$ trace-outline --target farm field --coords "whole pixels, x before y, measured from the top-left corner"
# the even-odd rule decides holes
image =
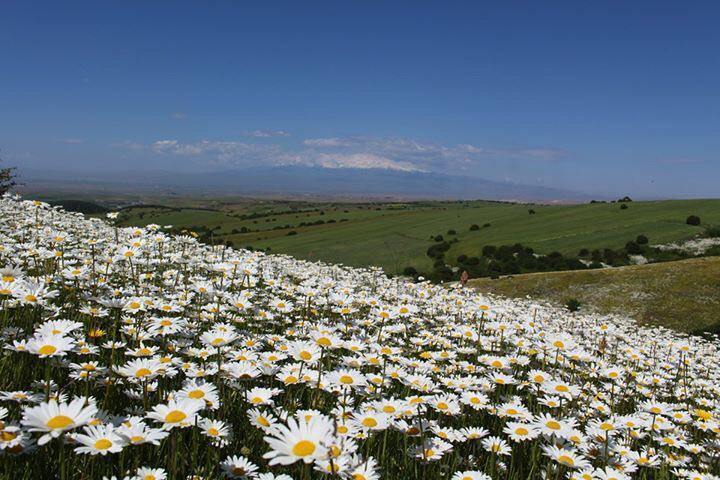
[[[443,235],[446,240],[457,239],[445,256],[451,262],[461,254],[478,257],[483,246],[521,243],[542,254],[555,251],[574,256],[582,248],[619,248],[639,234],[647,235],[653,245],[690,238],[701,233],[704,227],[689,226],[684,222],[689,215],[700,215],[704,225],[720,225],[720,200],[672,200],[668,201],[633,202],[623,211],[618,203],[606,203],[575,205],[527,205],[479,201],[467,202],[439,202],[348,204],[336,203],[286,203],[273,207],[264,202],[260,212],[247,203],[241,207],[226,205],[217,211],[183,208],[178,211],[147,208],[131,208],[123,211],[122,225],[145,225],[152,223],[186,228],[204,225],[214,229],[218,243],[230,241],[238,247],[270,248],[272,252],[289,254],[298,258],[319,260],[361,267],[371,265],[383,267],[388,273],[400,273],[408,265],[422,271],[431,267],[431,261],[424,253],[432,243],[431,236]],[[238,216],[250,212],[261,213],[264,217],[243,219]],[[479,230],[469,231],[472,224],[480,226]],[[242,228],[254,231],[241,234]],[[455,235],[448,235],[448,230],[455,230]],[[299,225],[322,222],[317,225]]]
[[[528,296],[540,300],[548,300],[561,307],[571,299],[579,300],[582,310],[608,314],[627,315],[648,326],[661,326],[696,334],[708,331],[720,334],[720,257],[707,257],[654,264],[630,266],[608,269],[536,273],[516,275],[494,279],[485,278],[472,280],[468,284],[479,292],[496,294],[514,298],[524,298]]]

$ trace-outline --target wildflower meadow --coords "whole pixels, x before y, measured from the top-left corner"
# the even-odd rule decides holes
[[[7,194],[0,202],[0,317],[3,347],[0,359],[0,479],[208,479],[309,480],[441,479],[456,480],[519,479],[717,479],[720,472],[720,354],[718,342],[639,325],[628,319],[570,312],[541,303],[480,296],[471,290],[387,277],[380,269],[357,269],[199,243],[192,235],[168,235],[164,225],[120,229],[109,219],[93,219]]]

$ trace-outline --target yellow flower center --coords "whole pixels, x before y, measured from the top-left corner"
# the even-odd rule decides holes
[[[370,428],[376,427],[378,423],[374,418],[365,418],[361,422],[363,426]]]
[[[546,423],[545,425],[549,428],[553,430],[559,430],[561,427],[560,423],[556,421],[552,420],[547,422]]]
[[[47,427],[53,429],[61,429],[73,424],[75,422],[71,418],[63,415],[59,415],[50,419],[46,424]]]
[[[521,427],[519,427],[515,429],[515,434],[523,436],[528,435],[529,432],[528,429]]]
[[[347,385],[349,385],[353,383],[353,379],[351,376],[347,375],[344,375],[340,377],[340,383]]]
[[[186,419],[187,415],[183,412],[178,410],[174,410],[170,412],[165,416],[165,422],[170,423],[178,423]]]
[[[309,352],[305,351],[301,351],[299,354],[299,357],[303,360],[309,360],[312,358],[312,354]]]
[[[50,345],[44,345],[38,349],[38,353],[41,355],[50,355],[54,354],[57,350],[56,346]]]
[[[136,371],[135,376],[141,378],[146,376],[151,375],[152,371],[146,368],[141,368]]]
[[[557,461],[562,464],[570,466],[574,466],[574,462],[572,458],[566,455],[562,455],[558,457]]]
[[[198,389],[191,391],[188,393],[188,397],[194,399],[199,399],[204,398],[205,394],[206,393],[202,390]]]
[[[316,450],[316,446],[314,442],[307,440],[301,440],[294,445],[292,449],[292,453],[296,456],[301,457],[305,457],[313,454]]]
[[[110,440],[106,439],[102,438],[104,439],[100,439],[95,442],[94,447],[98,450],[106,450],[112,447],[112,443]]]

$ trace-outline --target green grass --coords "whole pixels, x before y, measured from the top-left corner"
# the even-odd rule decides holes
[[[629,316],[644,324],[662,326],[697,334],[707,330],[720,331],[720,256],[662,263],[595,270],[539,273],[515,275],[498,279],[479,279],[470,281],[469,285],[482,292],[520,298],[527,296],[561,305],[573,298],[580,301],[581,309]]]
[[[419,270],[430,269],[431,263],[425,252],[432,243],[429,236],[441,234],[447,239],[454,238],[446,233],[450,228],[456,230],[458,240],[445,255],[451,262],[461,254],[479,256],[483,246],[522,243],[541,253],[556,251],[574,256],[582,248],[620,248],[639,234],[646,234],[654,244],[690,238],[702,232],[704,228],[685,225],[685,219],[691,214],[700,216],[705,225],[720,224],[720,200],[680,200],[675,201],[634,202],[624,211],[616,204],[595,204],[552,206],[505,204],[489,202],[428,202],[403,204],[277,203],[272,207],[265,203],[261,212],[278,211],[292,207],[301,211],[255,219],[242,220],[231,215],[255,211],[250,203],[221,205],[222,212],[188,209],[177,212],[131,209],[126,224],[143,225],[148,223],[169,224],[181,227],[197,225],[219,226],[222,241],[231,240],[237,246],[270,247],[274,253],[285,253],[301,258],[307,258],[358,266],[378,265],[390,273],[397,273],[410,264]],[[313,222],[318,220],[336,220],[332,224],[298,227],[301,222]],[[232,230],[244,227],[260,232],[231,234]],[[477,231],[469,231],[470,224],[492,224]],[[535,215],[528,215],[529,207],[536,211]],[[306,209],[323,209],[324,214]],[[145,211],[145,217],[139,218],[140,211]],[[297,235],[287,236],[292,229]],[[286,225],[292,227],[275,230]]]

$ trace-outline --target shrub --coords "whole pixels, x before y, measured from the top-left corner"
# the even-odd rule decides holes
[[[417,271],[413,266],[408,266],[404,268],[403,273],[404,275],[408,276],[412,276],[412,277],[416,276],[418,272]]]
[[[642,249],[638,243],[634,241],[630,241],[626,243],[625,248],[628,254],[634,254],[632,255],[640,254],[642,253]]]
[[[581,257],[586,257],[590,255],[590,253],[588,249],[587,248],[583,248],[579,251],[578,256]]]
[[[715,226],[713,227],[707,228],[705,232],[705,236],[712,238],[720,238],[720,228],[719,226]]]
[[[457,262],[460,263],[464,263],[466,262],[468,258],[467,255],[463,254],[462,254],[457,257]]]
[[[290,236],[297,235],[297,231],[292,230],[287,233],[287,236]]]
[[[442,258],[445,252],[450,248],[450,244],[446,242],[441,242],[430,246],[427,250],[426,255],[431,258]]]
[[[444,240],[442,235],[437,235],[432,239],[436,242],[442,242]]]
[[[572,299],[568,299],[566,303],[566,307],[569,311],[574,312],[578,312],[576,311],[580,310],[581,305],[580,301],[574,298],[570,298]]]
[[[480,229],[479,225],[476,224],[472,224],[469,229],[471,231],[476,231]]]
[[[533,209],[529,209],[528,212],[531,216],[532,215],[536,214],[536,211]]]
[[[642,234],[639,234],[636,239],[636,243],[640,245],[646,245],[650,242],[649,241],[648,237]]]
[[[453,229],[451,229],[447,231],[447,234],[450,235],[456,235],[456,231]]]
[[[483,247],[482,252],[482,256],[487,257],[493,257],[496,253],[498,248],[492,245],[487,245]]]
[[[627,204],[626,203],[622,203],[620,207],[621,210],[624,210],[629,208]]]
[[[465,261],[465,265],[474,266],[472,265],[477,265],[480,263],[480,259],[477,257],[472,256],[474,257],[470,257]]]
[[[686,220],[686,224],[694,226],[698,226],[701,224],[701,220],[699,216],[693,215],[689,215]]]
[[[483,226],[483,228],[487,228],[491,226],[491,224],[489,223],[485,223]]]

